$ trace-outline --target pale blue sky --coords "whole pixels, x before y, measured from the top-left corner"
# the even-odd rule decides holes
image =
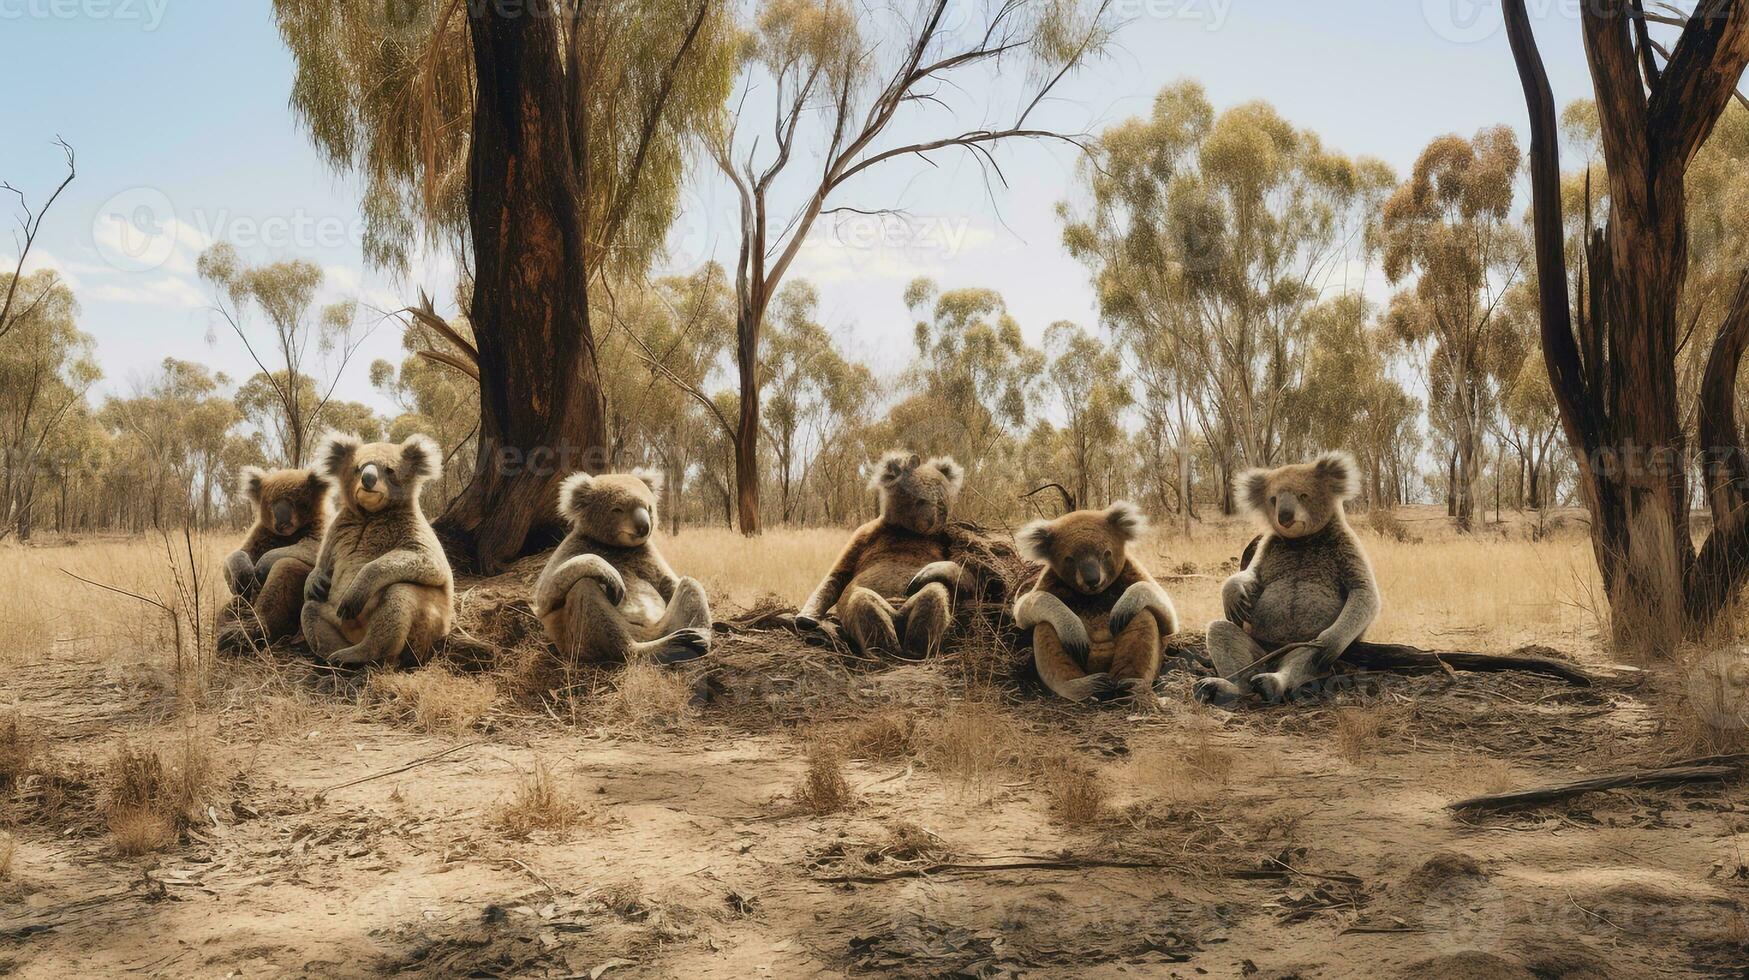
[[[356,184],[319,160],[286,104],[293,69],[265,0],[0,0],[0,174],[39,203],[62,175],[57,133],[78,149],[80,175],[51,215],[32,258],[65,272],[82,304],[82,328],[96,337],[107,391],[124,391],[165,355],[202,360],[239,376],[251,368],[245,352],[222,326],[210,342],[209,290],[193,274],[192,258],[210,238],[229,238],[254,261],[303,257],[326,268],[337,288],[382,308],[402,305],[421,285],[442,301],[452,293],[454,265],[441,257],[419,264],[405,283],[364,268],[359,254]],[[1262,98],[1342,152],[1380,156],[1402,172],[1431,137],[1504,123],[1523,129],[1524,104],[1495,3],[1464,0],[1118,0],[1128,19],[1116,52],[1063,89],[1051,119],[1068,128],[1096,129],[1145,110],[1159,87],[1187,75],[1201,80],[1217,108]],[[985,285],[1000,290],[1031,338],[1059,318],[1093,325],[1095,313],[1084,269],[1062,252],[1053,205],[1066,194],[1075,160],[1068,149],[1027,143],[999,151],[1012,186],[986,195],[976,166],[948,156],[939,170],[904,164],[855,188],[837,203],[873,207],[903,203],[913,216],[909,228],[820,228],[796,267],[821,290],[825,320],[853,352],[889,372],[901,368],[911,353],[909,319],[899,295],[910,277],[926,273],[946,287]],[[702,170],[672,241],[676,265],[732,255],[734,232],[724,190],[711,172]],[[1533,0],[1531,6],[1560,103],[1588,93],[1573,0]],[[364,368],[373,356],[400,356],[393,322],[379,328],[348,372],[342,393],[371,402]],[[181,229],[174,247],[139,256],[127,222]],[[0,257],[17,253],[0,238]]]

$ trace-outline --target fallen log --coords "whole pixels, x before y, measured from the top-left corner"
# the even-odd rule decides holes
[[[1477,811],[1490,812],[1552,803],[1587,793],[1619,788],[1681,784],[1729,778],[1742,775],[1749,762],[1749,753],[1686,760],[1657,768],[1621,771],[1569,782],[1462,799],[1446,805],[1453,811]]]
[[[1553,677],[1577,686],[1590,687],[1598,680],[1593,675],[1567,662],[1549,657],[1521,653],[1495,654],[1465,651],[1433,651],[1402,644],[1392,644],[1357,641],[1344,652],[1339,663],[1366,670],[1382,670],[1403,673],[1433,673],[1449,671],[1486,672],[1517,671]]]

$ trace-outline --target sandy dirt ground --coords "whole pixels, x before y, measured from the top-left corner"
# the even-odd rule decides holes
[[[1188,672],[1167,674],[1156,702],[1116,709],[1067,706],[1003,683],[968,690],[961,664],[846,666],[837,654],[777,631],[725,635],[712,659],[708,703],[637,725],[503,692],[465,726],[423,725],[373,703],[358,678],[333,679],[285,657],[217,666],[195,712],[183,711],[162,658],[106,654],[29,658],[7,666],[6,697],[48,761],[13,787],[8,820],[16,848],[0,888],[0,974],[34,978],[138,973],[165,976],[946,976],[1573,977],[1742,976],[1749,958],[1749,803],[1740,784],[1717,782],[1592,794],[1542,808],[1466,817],[1446,808],[1453,799],[1670,758],[1665,729],[1680,677],[1612,669],[1591,689],[1524,674],[1380,676],[1307,705],[1220,710],[1191,704]],[[213,782],[179,840],[155,854],[120,856],[102,818],[103,767],[122,740],[166,753],[195,740],[209,752]],[[502,815],[541,771],[578,814],[569,828],[513,832]],[[810,769],[827,756],[849,784],[846,805],[829,813],[809,803]]]

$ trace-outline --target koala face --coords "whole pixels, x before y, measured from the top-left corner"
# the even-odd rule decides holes
[[[950,457],[938,457],[925,462],[916,454],[901,451],[887,453],[877,464],[869,486],[879,494],[881,519],[919,534],[938,534],[945,528],[949,520],[952,506],[963,484],[964,469]]]
[[[558,503],[560,514],[570,520],[576,531],[596,542],[613,547],[638,547],[648,541],[657,522],[656,496],[662,485],[662,473],[654,470],[635,470],[631,473],[594,475],[583,473],[573,474],[561,484]]]
[[[291,469],[268,472],[250,465],[241,470],[242,492],[256,505],[258,522],[279,537],[292,537],[314,526],[325,512],[329,482],[321,474],[311,470]]]
[[[1138,539],[1146,531],[1146,522],[1138,507],[1126,501],[1118,501],[1105,510],[1075,511],[1050,521],[1036,521],[1025,526],[1016,534],[1017,549],[1025,557],[1048,565],[1060,580],[1086,595],[1096,595],[1109,589],[1127,562],[1127,544]]]
[[[1356,464],[1351,456],[1342,452],[1326,452],[1309,463],[1287,465],[1270,470],[1252,469],[1240,475],[1241,495],[1246,506],[1264,519],[1272,533],[1287,538],[1299,538],[1320,532],[1343,511],[1343,501],[1354,496],[1358,488]]]
[[[353,436],[339,435],[330,438],[317,453],[321,466],[338,487],[343,506],[365,513],[377,513],[393,507],[416,505],[421,483],[436,475],[439,457],[438,446],[428,437],[415,434],[399,444],[387,442],[364,444]]]

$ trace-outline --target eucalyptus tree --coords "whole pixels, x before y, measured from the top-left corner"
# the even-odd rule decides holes
[[[1703,0],[1687,12],[1666,4],[1651,12],[1632,0],[1602,0],[1582,6],[1579,21],[1591,70],[1609,204],[1598,228],[1587,213],[1583,263],[1570,275],[1557,117],[1552,91],[1523,0],[1503,0],[1508,35],[1526,98],[1531,132],[1530,167],[1541,345],[1556,403],[1577,464],[1579,490],[1590,511],[1593,549],[1609,600],[1616,639],[1664,652],[1706,628],[1734,596],[1749,568],[1749,512],[1742,507],[1749,470],[1735,413],[1737,373],[1749,336],[1749,277],[1741,278],[1708,326],[1713,337],[1700,384],[1698,438],[1714,526],[1697,550],[1690,534],[1690,485],[1676,361],[1691,326],[1681,319],[1692,250],[1688,173],[1732,100],[1749,60],[1749,6]],[[1648,21],[1657,19],[1679,32],[1667,48],[1654,39]]]
[[[95,361],[92,339],[77,328],[78,305],[70,289],[54,273],[44,270],[25,276],[23,284],[16,284],[12,276],[0,282],[0,288],[33,298],[21,310],[16,308],[5,340],[0,345],[0,446],[3,450],[5,523],[0,525],[0,539],[15,532],[21,539],[29,538],[41,459],[85,404],[85,395],[102,375]]]
[[[1046,329],[1043,346],[1050,359],[1044,378],[1054,394],[1065,419],[1063,433],[1069,462],[1074,474],[1074,491],[1079,507],[1104,505],[1094,493],[1096,475],[1117,469],[1117,457],[1130,449],[1123,428],[1123,415],[1133,401],[1118,354],[1072,321],[1058,321]]]
[[[1103,320],[1111,327],[1142,383],[1144,417],[1169,424],[1177,441],[1181,486],[1188,484],[1191,434],[1199,431],[1223,479],[1223,501],[1230,507],[1229,477],[1240,465],[1270,465],[1281,455],[1287,399],[1300,383],[1307,340],[1306,316],[1325,290],[1345,283],[1349,264],[1366,258],[1364,229],[1395,177],[1379,160],[1350,158],[1325,146],[1317,134],[1294,127],[1266,103],[1253,101],[1217,114],[1200,85],[1186,80],[1160,90],[1148,116],[1129,119],[1102,132],[1079,172],[1082,199],[1058,205],[1066,247],[1092,271]]]
[[[737,307],[736,350],[740,396],[736,436],[736,483],[741,530],[755,535],[760,529],[761,341],[766,315],[791,265],[820,217],[842,211],[890,211],[872,204],[835,205],[858,175],[899,161],[932,164],[941,151],[962,150],[1000,180],[993,149],[1013,140],[1070,140],[1074,137],[1039,120],[1037,111],[1062,81],[1104,50],[1111,36],[1110,0],[999,0],[993,3],[932,0],[913,5],[860,5],[847,0],[766,0],[755,11],[740,67],[740,105],[711,142],[712,155],[739,199],[739,239],[735,270]],[[1010,101],[1013,107],[1005,122],[991,126],[984,121]]]
[[[1437,367],[1455,454],[1455,473],[1451,498],[1460,530],[1472,526],[1484,435],[1490,426],[1492,397],[1491,348],[1502,331],[1498,319],[1505,294],[1528,272],[1527,243],[1513,209],[1515,183],[1523,164],[1516,136],[1505,126],[1481,131],[1472,140],[1449,134],[1434,140],[1422,151],[1411,173],[1386,202],[1377,231],[1387,277],[1395,284],[1409,283],[1393,300],[1387,322],[1402,341],[1427,352],[1430,376]]]
[[[557,484],[570,468],[604,466],[606,430],[589,299],[604,275],[641,273],[658,253],[676,209],[688,142],[719,110],[729,90],[737,42],[729,5],[721,0],[607,0],[588,4],[545,0],[510,3],[459,3],[448,0],[274,0],[280,30],[297,61],[291,104],[330,163],[363,179],[366,255],[379,264],[402,267],[417,246],[451,247],[471,271],[473,285],[468,315],[477,336],[462,354],[477,371],[481,413],[472,478],[435,524],[457,558],[489,571],[556,538],[561,529],[552,506]]]
[[[844,425],[866,411],[872,399],[873,375],[864,365],[851,363],[835,347],[832,336],[817,320],[819,294],[806,280],[792,280],[783,287],[772,305],[762,359],[762,376],[764,380],[762,423],[774,458],[781,497],[780,519],[787,524],[798,518],[801,486],[816,459]]]

